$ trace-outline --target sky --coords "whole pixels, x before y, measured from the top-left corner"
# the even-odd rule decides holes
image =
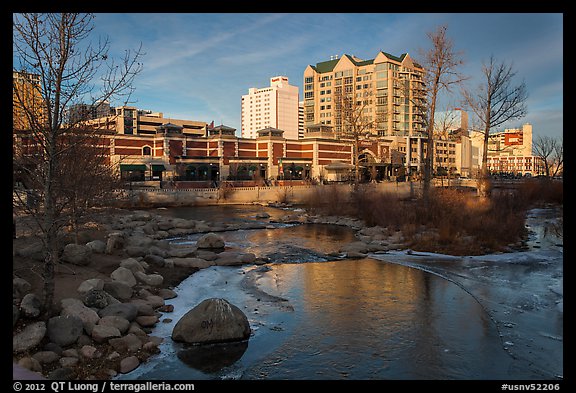
[[[398,56],[406,52],[418,61],[423,50],[429,49],[430,42],[426,34],[445,24],[456,51],[462,52],[464,64],[459,70],[469,77],[466,84],[472,88],[482,84],[482,64],[492,56],[497,60],[511,65],[516,72],[514,83],[525,82],[528,89],[527,116],[504,125],[494,131],[501,131],[505,128],[519,128],[525,123],[532,123],[534,135],[563,138],[563,13],[284,13],[98,13],[95,19],[94,36],[108,36],[111,42],[110,55],[121,57],[126,49],[135,50],[142,44],[144,69],[135,80],[135,88],[130,104],[139,108],[163,113],[165,118],[193,120],[225,125],[236,128],[239,137],[241,128],[241,98],[252,87],[268,87],[272,77],[281,75],[289,77],[289,83],[299,87],[300,100],[303,96],[303,72],[307,66],[329,60],[331,56],[349,54],[365,60],[373,59],[380,50]],[[461,96],[457,90],[450,94],[443,94],[439,102],[440,108],[462,107]],[[123,104],[112,100],[111,105]]]

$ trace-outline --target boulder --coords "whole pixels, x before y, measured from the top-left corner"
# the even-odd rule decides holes
[[[159,320],[157,316],[155,315],[147,316],[149,315],[144,315],[136,317],[135,321],[142,327],[151,327],[155,325]]]
[[[340,251],[346,253],[355,253],[366,254],[371,251],[369,251],[369,247],[366,243],[359,241],[355,241],[357,242],[352,242],[348,244],[341,247]]]
[[[39,243],[33,243],[25,247],[21,248],[17,250],[17,254],[25,258],[30,259],[37,261],[44,261],[46,256],[46,252],[42,243],[38,242]]]
[[[106,291],[99,289],[92,289],[84,295],[83,300],[84,304],[88,307],[101,309],[113,304],[121,303],[118,299],[116,299]]]
[[[33,293],[29,293],[24,296],[21,302],[20,307],[21,312],[24,317],[31,318],[35,318],[39,316],[41,311],[42,303],[40,299]]]
[[[207,233],[198,239],[196,245],[198,249],[224,249],[225,245],[224,239],[220,236],[214,233]]]
[[[139,358],[135,356],[131,356],[126,358],[125,358],[120,361],[120,369],[119,371],[124,374],[132,371],[137,368],[140,364]]]
[[[153,254],[149,254],[145,255],[144,260],[145,261],[151,265],[157,266],[159,267],[163,267],[165,263],[163,257],[159,255]]]
[[[40,373],[42,372],[42,366],[39,361],[35,359],[32,357],[24,357],[19,360],[17,364],[22,367],[31,371],[37,372]]]
[[[195,221],[195,231],[199,233],[211,231],[211,227],[208,224],[203,221]]]
[[[96,312],[90,308],[86,307],[82,301],[78,299],[70,298],[61,300],[62,310],[60,314],[62,316],[75,316],[81,319],[83,323],[83,327],[85,331],[89,334],[91,333],[93,327],[96,325],[100,318]]]
[[[190,257],[186,257],[182,258],[172,258],[168,259],[173,262],[173,266],[180,267],[192,267],[202,269],[209,267],[215,264],[214,261],[208,261],[203,259]]]
[[[27,351],[33,348],[39,344],[45,336],[46,332],[46,325],[44,321],[39,321],[28,325],[20,332],[13,336],[13,353],[18,353]]]
[[[133,213],[126,217],[128,219],[132,221],[150,221],[153,217],[151,213],[147,211],[143,210],[137,210],[133,212]]]
[[[50,318],[47,325],[47,334],[52,342],[60,346],[67,346],[75,343],[83,332],[84,328],[83,321],[78,317],[74,315],[69,315],[65,316],[58,316]]]
[[[204,249],[200,249],[199,251],[198,249],[194,255],[198,258],[203,259],[208,261],[212,261],[218,258],[218,254],[212,251]]]
[[[40,351],[31,356],[35,359],[42,365],[52,363],[58,361],[61,357],[56,353],[52,351]]]
[[[103,309],[99,311],[100,317],[103,317],[113,315],[123,317],[129,321],[133,321],[136,317],[138,313],[138,308],[134,304],[128,303],[119,303],[117,304],[110,305]]]
[[[103,288],[104,292],[105,291],[115,298],[121,301],[127,301],[132,297],[133,291],[132,287],[125,283],[121,281],[112,281],[110,282],[105,282]]]
[[[197,248],[195,247],[176,247],[169,249],[167,252],[167,257],[183,258],[190,257],[194,257],[196,254]]]
[[[108,235],[106,245],[106,251],[105,249],[106,254],[111,254],[117,249],[121,249],[123,246],[125,242],[124,238],[124,234],[121,232],[113,232],[109,234]]]
[[[78,358],[79,356],[78,350],[75,348],[71,348],[66,350],[61,350],[59,354],[63,357],[74,357]]]
[[[174,226],[173,222],[169,220],[164,220],[166,221],[161,221],[157,223],[158,230],[165,231],[167,231],[173,228],[174,228]]]
[[[108,342],[115,350],[120,353],[137,352],[142,348],[143,344],[139,337],[134,334],[130,333],[123,337],[110,339]]]
[[[138,272],[136,271],[143,272],[146,270],[143,267],[140,262],[133,258],[129,258],[122,260],[120,263],[120,267],[123,267],[128,269],[133,273]]]
[[[94,341],[98,343],[102,343],[107,341],[113,338],[121,337],[121,333],[117,328],[113,326],[101,325],[97,325],[93,328],[91,336]]]
[[[165,303],[163,298],[157,295],[148,295],[144,300],[150,305],[154,308],[157,308],[163,306]]]
[[[130,269],[124,267],[120,267],[115,270],[110,275],[113,280],[122,282],[126,284],[131,287],[134,287],[137,283],[136,279]]]
[[[31,284],[27,281],[19,277],[17,277],[13,279],[13,297],[15,297],[21,299],[27,294],[31,291]]]
[[[102,254],[106,253],[106,244],[104,241],[100,240],[94,240],[87,243],[86,244],[87,247],[90,248],[93,253]]]
[[[90,263],[90,257],[92,253],[92,249],[86,245],[72,244],[67,244],[64,248],[63,254],[61,260],[72,264],[84,266]]]
[[[238,307],[221,298],[211,298],[203,301],[184,315],[176,324],[172,332],[172,339],[175,341],[195,344],[202,343],[210,343],[236,341],[244,340],[250,337],[251,330],[247,317]]]
[[[148,248],[140,246],[128,246],[124,248],[124,250],[128,256],[133,257],[142,257],[148,254],[149,253]]]
[[[78,357],[63,357],[59,359],[59,363],[62,368],[70,368],[76,366],[79,362],[79,361]]]
[[[251,253],[247,253],[235,251],[225,251],[219,254],[218,253],[218,258],[213,262],[217,265],[222,266],[234,266],[252,263],[254,262],[256,258],[255,254]]]
[[[137,307],[137,314],[138,316],[147,315],[156,315],[156,311],[154,309],[146,300],[142,299],[133,299],[129,302]]]
[[[158,292],[158,296],[162,297],[164,300],[171,299],[177,297],[177,293],[173,290],[168,288],[160,288]]]
[[[142,226],[142,231],[147,235],[154,235],[158,229],[158,227],[157,223],[151,222],[149,222]]]
[[[82,358],[87,359],[95,359],[101,357],[102,354],[98,351],[96,347],[89,345],[85,345],[80,348],[79,354]]]
[[[137,280],[147,285],[154,287],[158,287],[162,285],[163,281],[163,276],[162,276],[158,274],[146,274],[142,272],[135,272],[134,275]]]
[[[49,342],[42,348],[46,351],[50,351],[58,353],[58,354],[63,356],[63,351],[64,351],[61,346],[53,342]]]
[[[118,329],[122,335],[123,334],[126,333],[131,323],[126,319],[120,316],[114,315],[110,315],[104,317],[99,320],[98,325],[112,326]]]
[[[77,290],[79,294],[84,295],[90,291],[90,290],[95,289],[102,290],[104,286],[104,282],[102,279],[96,278],[92,278],[94,279],[89,279],[82,282],[78,288]]]
[[[144,233],[140,234],[133,234],[133,235],[126,238],[125,246],[131,246],[142,247],[147,248],[151,246],[154,241],[153,239],[147,236]]]

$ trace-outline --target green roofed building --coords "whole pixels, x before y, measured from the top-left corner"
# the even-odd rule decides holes
[[[363,138],[389,139],[393,149],[395,144],[399,150],[406,149],[406,166],[414,172],[422,168],[425,149],[426,131],[425,121],[426,109],[425,85],[424,80],[425,70],[406,53],[397,56],[381,51],[372,59],[364,60],[352,55],[332,56],[330,60],[308,65],[304,71],[303,79],[304,128],[323,123],[332,128],[337,138],[351,138],[361,129]]]

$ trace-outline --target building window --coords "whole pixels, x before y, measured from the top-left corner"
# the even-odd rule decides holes
[[[305,83],[313,83],[314,79],[313,77],[306,77],[305,79]]]
[[[149,146],[144,146],[142,149],[142,155],[146,156],[150,156],[151,154],[151,147]]]

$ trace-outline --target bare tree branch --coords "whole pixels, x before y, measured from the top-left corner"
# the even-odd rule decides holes
[[[456,52],[453,47],[453,43],[446,35],[447,29],[447,25],[441,25],[433,32],[426,33],[431,43],[431,48],[426,51],[422,51],[423,65],[426,70],[425,78],[428,102],[427,131],[427,145],[424,169],[424,194],[427,195],[430,188],[430,183],[432,178],[433,162],[433,149],[435,114],[438,97],[441,91],[445,90],[450,93],[453,86],[461,84],[467,78],[458,72],[458,67],[465,63],[462,58],[462,52]]]
[[[488,191],[488,176],[487,159],[489,135],[491,130],[513,119],[520,119],[526,115],[526,100],[528,96],[526,85],[522,82],[516,85],[513,84],[516,74],[512,66],[502,62],[497,62],[492,55],[487,63],[483,63],[482,70],[484,81],[473,91],[465,89],[462,92],[465,102],[477,117],[484,129],[483,152],[481,174],[480,192],[484,194]]]
[[[142,55],[141,46],[135,50],[127,50],[119,65],[109,55],[109,40],[100,38],[94,46],[92,40],[94,15],[71,13],[32,14],[13,14],[13,74],[19,78],[13,83],[14,132],[13,159],[14,179],[20,181],[30,194],[38,197],[38,204],[26,204],[22,198],[18,207],[29,214],[36,220],[44,244],[46,257],[44,265],[44,305],[46,313],[51,306],[54,293],[54,267],[58,260],[58,240],[64,225],[77,224],[80,217],[107,195],[113,176],[106,152],[107,146],[103,131],[84,126],[87,118],[80,116],[71,121],[70,110],[73,104],[87,101],[89,106],[118,97],[129,98],[133,90],[134,79],[142,70]]]

